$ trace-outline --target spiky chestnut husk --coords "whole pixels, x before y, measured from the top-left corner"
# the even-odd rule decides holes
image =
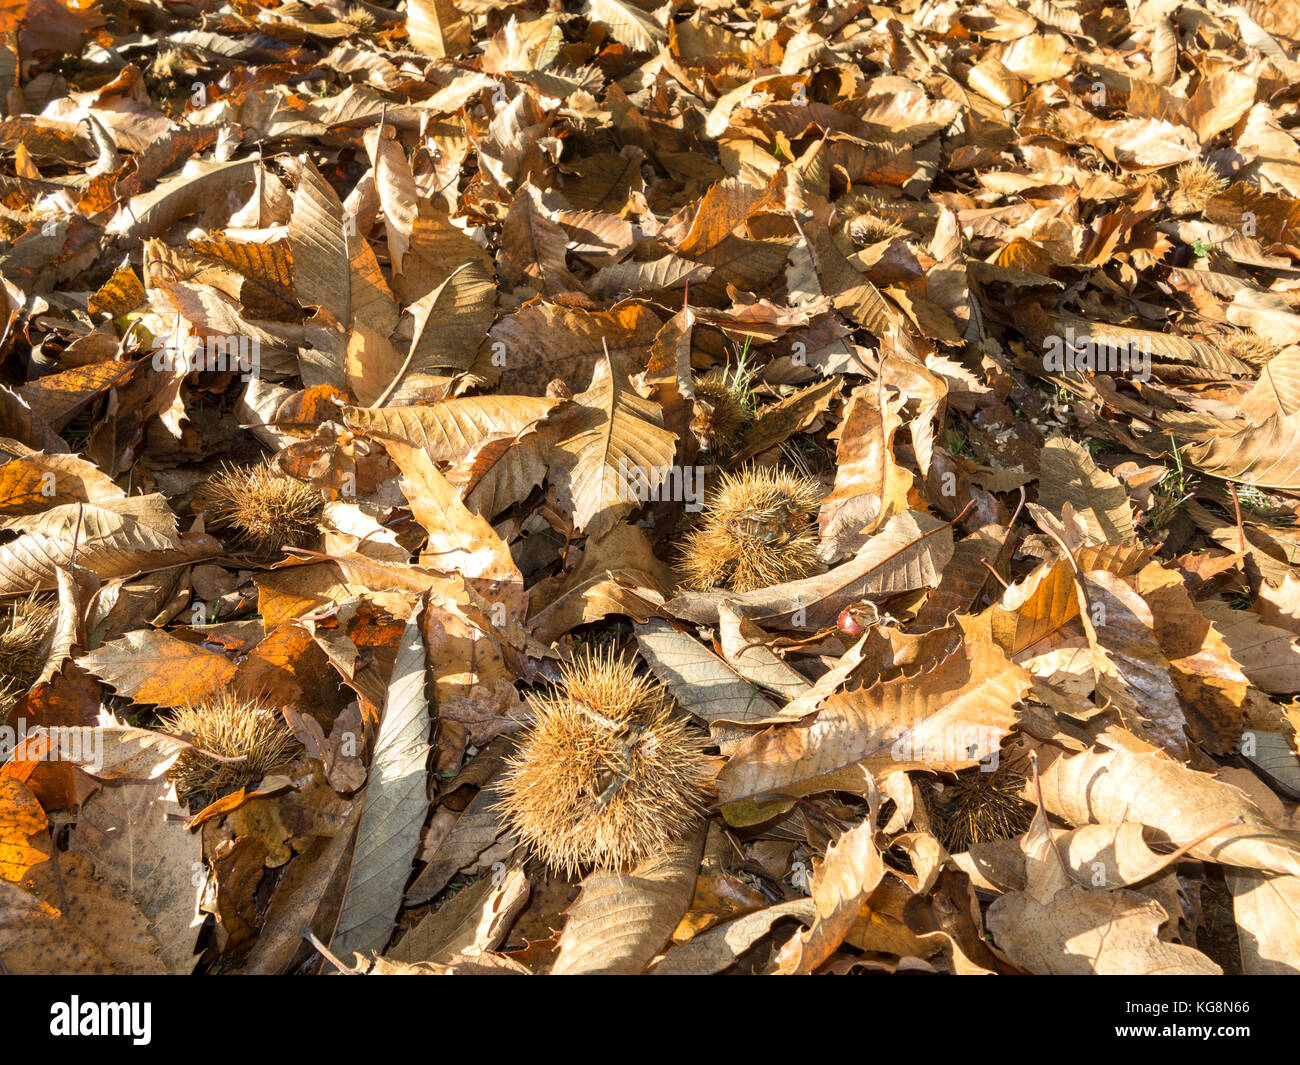
[[[248,467],[224,466],[197,496],[196,505],[209,511],[215,527],[233,529],[240,541],[260,551],[275,551],[286,545],[302,547],[314,542],[318,534],[316,520],[324,505],[317,490],[264,464]]]
[[[906,235],[906,229],[894,221],[872,214],[862,214],[847,222],[846,230],[851,239],[858,245],[869,245],[893,240]]]
[[[182,49],[168,47],[164,47],[159,49],[148,69],[148,73],[156,79],[164,81],[173,80],[183,76],[192,75],[197,72],[197,67],[186,59]]]
[[[1027,778],[1004,764],[989,774],[975,768],[958,773],[955,783],[947,784],[934,806],[936,834],[950,853],[959,853],[968,849],[972,843],[1016,838],[1029,829],[1035,809],[1019,796]]]
[[[819,506],[822,493],[817,482],[809,477],[773,469],[746,469],[734,474],[725,474],[704,505],[702,520],[687,536],[678,567],[684,587],[703,591],[723,584],[738,593],[765,588],[809,575],[817,568],[819,542],[813,517]]]
[[[736,382],[729,377],[725,371],[715,370],[696,378],[693,383],[695,401],[690,428],[703,450],[711,454],[726,454],[734,450],[750,420],[742,402]]]
[[[342,21],[364,31],[373,30],[378,24],[378,19],[370,12],[361,6],[349,6],[343,16]]]
[[[1211,166],[1203,160],[1197,159],[1181,165],[1176,174],[1173,194],[1170,201],[1170,210],[1176,214],[1201,213],[1213,197],[1227,188],[1228,182]]]
[[[218,761],[197,750],[185,750],[177,759],[168,774],[175,784],[179,801],[197,809],[259,780],[270,770],[291,760],[299,746],[279,709],[263,699],[243,699],[223,691],[212,699],[199,704],[176,709],[162,716],[159,725],[161,731],[181,737],[210,754],[243,761]]]
[[[57,617],[57,606],[54,601],[33,595],[24,602],[13,606],[8,623],[0,635],[0,723],[4,722],[15,702],[27,692],[38,677],[45,662]]]
[[[1213,338],[1214,345],[1220,351],[1258,368],[1264,365],[1276,355],[1279,350],[1278,346],[1251,330],[1243,330],[1237,332],[1222,334]]]
[[[706,782],[703,740],[670,710],[659,684],[636,674],[634,664],[611,653],[586,653],[561,670],[560,684],[549,696],[528,696],[534,716],[502,778],[499,808],[529,853],[572,879],[590,867],[623,870],[662,850],[687,833],[703,816]]]
[[[902,225],[886,216],[887,202],[872,194],[859,193],[846,197],[836,205],[843,222],[844,232],[858,245],[869,245],[906,236],[907,231]]]

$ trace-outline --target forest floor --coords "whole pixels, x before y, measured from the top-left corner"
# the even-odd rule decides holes
[[[409,0],[399,11],[368,2],[3,0],[0,141],[0,968],[8,972],[1300,973],[1300,570],[1300,3],[1286,2],[810,2],[806,0]]]

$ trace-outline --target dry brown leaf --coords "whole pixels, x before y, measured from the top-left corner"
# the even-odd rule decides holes
[[[1042,774],[1043,797],[1048,811],[1077,826],[1093,823],[1137,822],[1156,831],[1156,840],[1182,846],[1192,844],[1189,853],[1194,857],[1227,865],[1290,875],[1300,875],[1300,843],[1268,823],[1262,811],[1238,789],[1159,754],[1104,749],[1058,758]],[[1238,817],[1240,825],[1227,824]]]
[[[1243,972],[1247,975],[1295,975],[1300,973],[1300,878],[1293,876],[1272,876],[1252,870],[1231,869],[1224,873],[1232,895],[1241,951]]]
[[[1187,724],[1169,667],[1156,639],[1154,614],[1143,598],[1121,579],[1104,571],[1094,571],[1080,575],[1080,584],[1087,608],[1081,619],[1090,644],[1098,699],[1115,704],[1128,728],[1139,735],[1149,736],[1156,744],[1181,759],[1188,756]]]
[[[302,306],[317,308],[316,319],[324,327],[317,346],[300,356],[304,385],[327,384],[339,389],[347,388],[345,352],[353,329],[360,325],[364,335],[385,343],[397,323],[398,309],[380,271],[372,248],[358,236],[356,217],[347,212],[338,196],[310,162],[304,161],[299,170],[299,180],[288,236],[293,262],[295,291]]]
[[[853,558],[823,574],[744,594],[685,593],[668,605],[677,616],[702,623],[717,624],[720,603],[725,602],[738,615],[764,627],[822,630],[835,624],[842,610],[864,599],[880,599],[934,585],[953,552],[950,526],[922,512],[905,512],[894,516],[879,533],[869,539]]]
[[[429,915],[403,935],[388,952],[388,958],[398,962],[449,962],[457,955],[476,955],[496,949],[505,937],[511,923],[528,900],[529,881],[520,869],[514,869],[481,880],[459,893],[438,911]]]
[[[559,941],[559,952],[551,971],[553,975],[633,974],[641,972],[666,944],[689,905],[695,884],[703,838],[702,830],[672,846],[666,853],[648,859],[626,873],[594,872],[584,879],[581,892],[567,913],[567,919]]]
[[[607,26],[615,39],[633,50],[647,52],[656,50],[667,39],[664,30],[649,13],[628,0],[587,0],[587,10],[590,18]]]
[[[1263,623],[1253,612],[1236,610],[1219,601],[1207,601],[1197,605],[1210,620],[1227,645],[1232,657],[1252,684],[1271,694],[1300,692],[1300,649],[1292,632]]]
[[[202,844],[198,835],[189,831],[176,803],[174,787],[166,779],[108,782],[85,803],[70,838],[69,847],[90,857],[98,875],[111,879],[131,900],[146,919],[168,973],[187,974],[192,971],[198,930],[202,920],[197,911],[201,884],[195,884],[194,871],[202,868]]]
[[[258,160],[255,156],[242,159],[223,161],[204,159],[192,159],[180,173],[164,181],[148,192],[134,196],[119,208],[105,231],[127,243],[136,241],[162,233],[182,217],[202,211],[211,198],[222,196],[234,188],[255,180]]]
[[[874,840],[876,807],[872,802],[869,819],[845,833],[828,848],[823,862],[813,870],[811,889],[815,915],[810,928],[796,935],[783,946],[776,956],[777,973],[787,975],[809,974],[825,962],[844,939],[862,907],[885,873],[883,858]]]
[[[368,154],[375,174],[375,184],[384,211],[390,261],[394,274],[404,274],[404,263],[413,225],[418,213],[417,190],[411,169],[402,146],[396,138],[393,128],[385,125],[367,130],[364,137]]]
[[[512,285],[528,284],[538,291],[551,295],[581,288],[581,284],[568,268],[565,255],[569,239],[565,230],[548,216],[541,204],[537,189],[529,182],[525,182],[503,221],[501,259],[503,280]]]
[[[404,373],[389,388],[389,396],[399,401],[410,386],[404,375],[428,374],[438,368],[469,369],[495,316],[496,288],[479,259],[469,259],[459,266],[438,286],[407,309],[414,320],[414,334]]]
[[[437,470],[426,452],[394,440],[388,442],[389,453],[403,475],[402,489],[411,503],[412,513],[428,534],[423,560],[430,567],[448,572],[458,572],[469,578],[482,579],[501,585],[522,583],[522,579],[505,545],[483,518],[470,512],[461,501],[455,490]]]
[[[0,881],[21,884],[33,866],[46,861],[53,855],[48,834],[49,823],[44,810],[25,784],[12,777],[0,776]]]
[[[719,640],[724,658],[743,677],[765,689],[789,699],[797,699],[811,688],[809,681],[784,658],[768,646],[760,629],[735,613],[726,603],[719,606]]]
[[[756,823],[771,815],[765,803],[831,790],[851,790],[859,786],[863,769],[926,767],[950,771],[973,766],[994,752],[1017,720],[1015,705],[1030,687],[1029,674],[1009,661],[978,625],[971,625],[962,644],[930,670],[840,692],[827,698],[811,723],[773,727],[753,737],[736,751],[718,777],[719,797],[732,824]]]
[[[232,680],[236,672],[236,664],[225,655],[196,643],[185,641],[162,631],[135,630],[119,640],[101,647],[77,660],[78,665],[101,678],[121,694],[140,702],[166,706],[179,706],[213,697]]]
[[[481,790],[459,816],[452,830],[441,843],[406,893],[405,902],[408,906],[418,905],[437,897],[459,870],[473,866],[478,859],[498,842],[506,832],[496,807],[502,797],[491,786]],[[507,849],[513,849],[513,840]]]
[[[897,404],[891,403],[883,388],[867,386],[854,392],[845,408],[843,420],[838,429],[835,483],[831,493],[823,500],[818,519],[823,541],[823,557],[827,562],[836,561],[858,550],[865,536],[872,533],[893,514],[907,509],[907,496],[913,485],[913,477],[895,461],[893,448],[894,436],[901,423]]]
[[[0,880],[0,960],[8,971],[30,974],[91,975],[115,974],[119,971],[110,958],[87,936],[57,910],[14,885]]]
[[[1067,437],[1059,434],[1047,440],[1041,455],[1039,494],[1039,504],[1058,514],[1069,503],[1084,523],[1090,540],[1098,544],[1118,543],[1132,539],[1134,532],[1132,514],[1127,494],[1117,479],[1099,468],[1086,448]]]
[[[435,58],[455,55],[467,48],[470,38],[470,22],[456,7],[452,0],[412,0],[407,11],[407,30],[412,45],[420,51]]]
[[[514,435],[545,418],[561,402],[555,399],[523,396],[474,396],[415,406],[394,405],[379,409],[345,407],[342,413],[345,424],[352,428],[401,439],[423,448],[434,462],[455,462],[467,458],[474,447],[493,437]]]
[[[1021,582],[1008,588],[1001,601],[986,611],[994,638],[1009,654],[1018,654],[1056,632],[1079,615],[1079,602],[1075,587],[1075,570],[1068,560],[1056,559],[1042,564]],[[1081,569],[1088,571],[1104,570],[1122,577],[1137,570],[1150,555],[1150,550],[1133,543],[1094,550],[1085,548],[1077,553],[1076,561]]]
[[[563,499],[569,499],[575,527],[597,538],[627,514],[644,503],[661,498],[664,484],[671,472],[676,450],[676,439],[662,427],[662,411],[635,393],[624,369],[612,354],[596,365],[590,389],[575,397],[567,426],[556,420],[557,435],[564,433],[554,449],[550,473]]]
[[[563,381],[575,392],[587,387],[598,364],[604,360],[603,350],[607,348],[612,358],[630,370],[637,367],[651,347],[660,327],[660,320],[645,307],[634,303],[609,312],[590,312],[548,303],[534,303],[498,321],[491,331],[492,340],[502,345],[503,368],[513,391],[523,395],[543,396],[551,379]]]
[[[831,378],[802,389],[763,411],[756,423],[744,435],[738,449],[731,459],[732,463],[738,463],[778,445],[797,433],[804,431],[826,410],[839,392],[841,385],[839,379]]]
[[[1203,443],[1189,444],[1183,451],[1184,461],[1206,475],[1262,488],[1300,493],[1300,412],[1284,415],[1275,414],[1256,425],[1246,427],[1237,432],[1213,438]]]
[[[1151,608],[1155,634],[1170,665],[1172,678],[1181,698],[1192,735],[1209,750],[1220,753],[1233,749],[1255,710],[1265,702],[1261,694],[1253,690],[1224,637],[1205,612],[1194,603],[1178,575],[1153,563],[1137,575],[1137,588]]]
[[[1108,892],[1092,891],[1073,886],[1062,889],[1045,905],[1023,894],[1008,895],[994,902],[986,919],[999,947],[1019,965],[1033,973],[1057,975],[1221,975],[1221,968],[1196,949],[1159,940],[1158,930],[1170,917],[1159,903],[1141,893],[1126,889]]]
[[[636,626],[638,647],[654,674],[662,681],[681,707],[707,721],[747,722],[761,720],[775,714],[778,710],[753,684],[740,676],[721,659],[691,635],[677,630],[668,622],[659,618],[652,618]]]
[[[581,562],[563,579],[554,584],[536,587],[530,599],[529,627],[539,640],[550,641],[577,626],[615,614],[624,614],[642,622],[659,611],[663,598],[673,581],[672,571],[656,558],[642,530],[626,524],[618,524],[598,539],[589,539]]]
[[[786,918],[795,918],[806,925],[811,924],[816,911],[813,899],[797,899],[774,905],[739,918],[695,936],[687,943],[671,947],[650,970],[651,975],[706,975],[720,972],[730,966],[758,940],[769,933],[776,922]]]

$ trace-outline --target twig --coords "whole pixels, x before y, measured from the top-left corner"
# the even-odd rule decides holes
[[[339,959],[330,950],[309,928],[304,928],[301,933],[302,937],[310,943],[321,955],[325,959],[337,968],[341,974],[353,976],[365,975],[360,971],[348,966]]]
[[[1244,526],[1235,482],[1228,481],[1228,486],[1233,501],[1237,528],[1239,535],[1239,540],[1241,547],[1241,553],[1244,557],[1248,551],[1244,530]]]

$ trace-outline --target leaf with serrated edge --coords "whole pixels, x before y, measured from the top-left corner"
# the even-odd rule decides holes
[[[739,595],[726,595],[714,592],[681,594],[667,606],[678,616],[704,624],[718,623],[718,603],[725,600],[736,614],[765,627],[820,630],[835,625],[841,610],[866,598],[882,598],[936,585],[954,550],[950,525],[923,512],[906,512],[896,515],[849,560],[823,574]]]
[[[642,501],[658,498],[660,486],[669,473],[676,453],[677,439],[661,427],[662,410],[634,392],[623,369],[609,356],[597,364],[591,388],[574,399],[588,413],[579,431],[556,446],[557,460],[552,467],[552,476],[562,495],[572,500],[574,526],[598,537]]]
[[[885,872],[883,857],[875,843],[877,802],[873,794],[867,819],[842,835],[829,846],[824,859],[813,871],[811,889],[816,915],[810,928],[797,934],[784,945],[777,955],[777,972],[783,974],[809,974],[825,962],[846,937],[867,898],[880,882]]]
[[[1114,543],[1130,539],[1134,534],[1132,513],[1127,494],[1118,479],[1100,469],[1086,448],[1070,438],[1057,434],[1047,441],[1041,453],[1039,503],[1054,513],[1060,514],[1065,503],[1070,502],[1079,518],[1084,522],[1089,536],[1097,543]]]
[[[840,691],[826,699],[811,722],[782,726],[759,733],[739,748],[718,776],[719,797],[730,823],[743,824],[770,811],[750,812],[751,803],[860,786],[863,768],[927,767],[951,772],[975,765],[992,752],[1017,721],[1016,704],[1030,688],[1029,673],[1010,662],[974,619],[966,619],[965,642],[928,672],[885,680],[870,686]]]
[[[120,781],[105,785],[87,800],[70,835],[69,849],[88,855],[100,876],[109,878],[130,896],[147,921],[168,972],[187,975],[193,968],[195,946],[202,919],[198,912],[200,885],[194,884],[194,870],[202,868],[202,846],[200,834],[189,831],[171,783],[162,777],[154,780]]]
[[[1042,772],[1043,801],[1048,811],[1077,826],[1101,822],[1139,822],[1157,831],[1163,840],[1180,846],[1191,843],[1213,828],[1219,830],[1192,847],[1189,852],[1192,858],[1289,875],[1300,875],[1300,842],[1271,825],[1262,811],[1237,788],[1157,754],[1118,750],[1097,750],[1059,758]],[[1240,825],[1220,827],[1235,817],[1243,819]]]
[[[1300,975],[1300,876],[1269,876],[1253,870],[1225,870],[1225,878],[1233,897],[1233,904],[1242,961],[1242,970],[1245,975]]]
[[[468,49],[470,41],[470,20],[460,12],[451,0],[411,0],[407,9],[407,31],[412,46],[427,55],[437,58],[454,56]]]
[[[747,681],[691,634],[678,631],[663,619],[653,618],[636,626],[638,645],[651,670],[683,708],[707,721],[755,721],[774,715],[777,709],[751,682]]]
[[[666,42],[667,36],[663,28],[645,11],[626,0],[587,0],[587,15],[591,20],[606,25],[615,40],[633,50],[643,52],[655,52]]]
[[[648,858],[628,872],[595,871],[583,880],[581,893],[570,908],[559,942],[559,952],[551,972],[555,975],[615,975],[640,973],[668,941],[691,902],[699,867],[704,831],[703,827],[670,847],[665,853]]]
[[[425,691],[426,653],[420,626],[423,605],[414,610],[402,634],[372,757],[355,851],[331,948],[345,958],[355,952],[382,951],[393,931],[418,847],[428,805],[426,765],[429,753],[430,707]]]
[[[1003,896],[991,905],[986,920],[998,946],[1018,965],[1036,974],[1201,975],[1221,974],[1221,968],[1196,949],[1159,940],[1158,928],[1170,918],[1161,905],[1143,893],[1127,889],[1105,892],[1071,886],[1063,889],[1044,905],[1021,893]]]
[[[732,964],[756,942],[770,931],[775,922],[787,917],[796,918],[806,925],[811,924],[815,913],[815,905],[812,899],[795,899],[742,916],[694,937],[687,943],[671,947],[649,971],[651,975],[706,975],[720,972]]]
[[[1261,488],[1300,494],[1300,411],[1284,416],[1274,415],[1257,424],[1228,435],[1217,436],[1205,442],[1186,446],[1182,453],[1183,462],[1204,474],[1225,480],[1249,484]]]
[[[177,638],[162,630],[134,630],[78,659],[76,664],[99,677],[122,694],[138,702],[167,706],[180,706],[192,701],[215,696],[231,681],[238,666],[222,653]]]
[[[442,892],[457,871],[470,865],[485,851],[496,843],[506,832],[501,820],[498,807],[502,797],[492,784],[480,790],[460,815],[450,833],[439,845],[436,851],[408,890],[405,900],[406,906],[415,906],[428,902]]]
[[[472,363],[495,315],[496,287],[481,261],[473,259],[464,262],[441,284],[408,308],[416,324],[408,361],[410,374],[430,373],[440,368],[467,369]],[[400,388],[395,397],[401,398]]]

